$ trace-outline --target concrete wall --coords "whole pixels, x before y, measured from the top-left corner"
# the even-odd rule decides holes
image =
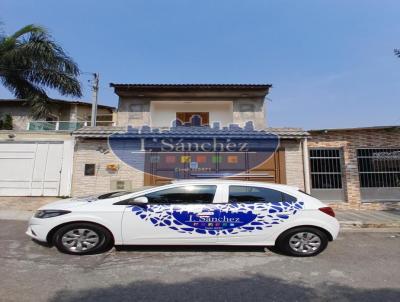
[[[27,129],[27,125],[31,118],[29,116],[29,111],[30,111],[28,107],[18,106],[14,105],[16,104],[10,103],[12,104],[1,104],[0,109],[0,118],[3,120],[6,114],[10,114],[12,116],[13,120],[13,129],[18,131]]]
[[[77,105],[77,111],[76,109],[77,115],[77,120],[90,121],[91,111],[92,110],[91,106],[85,106]],[[109,114],[111,115],[112,114],[112,110],[105,108],[98,108],[97,111],[97,115]],[[72,121],[73,119],[72,115],[69,115],[69,117]]]
[[[265,118],[264,103],[264,99],[242,99],[238,100],[233,100],[233,123],[238,124],[243,127],[247,121],[253,121],[254,127],[259,130],[264,128],[267,126]]]
[[[346,201],[344,202],[331,203],[332,207],[343,209],[385,209],[396,205],[399,206],[400,202],[361,202],[360,190],[360,186],[357,157],[357,148],[373,147],[376,148],[400,148],[400,130],[387,130],[383,129],[375,130],[359,130],[339,131],[317,132],[310,131],[311,137],[308,141],[308,148],[340,148],[343,150],[344,170],[342,174],[343,183]]]
[[[151,102],[150,106],[151,114],[150,113],[152,127],[170,127],[172,122],[176,119],[176,112],[209,112],[209,121],[211,126],[215,122],[219,122],[221,126],[227,126],[233,122],[232,113],[232,102],[226,101],[197,101],[188,103],[177,101],[166,102],[162,101]]]
[[[117,126],[125,127],[129,125],[133,127],[139,127],[143,125],[151,125],[150,112],[150,100],[142,98],[132,98],[120,98],[119,101],[117,117]]]

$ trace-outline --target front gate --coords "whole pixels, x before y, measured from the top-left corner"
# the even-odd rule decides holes
[[[144,185],[160,185],[168,183],[175,179],[193,179],[216,178],[224,178],[240,180],[255,181],[278,183],[286,183],[285,170],[284,150],[279,150],[271,154],[269,158],[257,166],[251,164],[255,160],[250,152],[233,153],[228,155],[223,155],[218,152],[203,153],[191,152],[174,153],[156,152],[149,152],[146,156],[145,165],[148,165],[145,169]]]

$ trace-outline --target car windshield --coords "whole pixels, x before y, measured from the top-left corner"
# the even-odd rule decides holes
[[[128,191],[116,191],[108,193],[103,194],[98,196],[97,199],[102,199],[113,198],[122,196],[133,193],[138,192],[149,189],[154,188],[154,186],[144,186],[142,187],[136,188],[132,190]]]

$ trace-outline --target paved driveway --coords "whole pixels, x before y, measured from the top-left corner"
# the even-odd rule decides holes
[[[0,245],[1,255],[0,276],[1,280],[0,301],[181,301],[380,301],[400,301],[400,233],[390,232],[369,232],[343,233],[337,241],[333,242],[323,254],[313,258],[292,258],[269,252],[265,253],[262,248],[208,248],[204,247],[190,248],[175,247],[163,248],[150,247],[132,248],[117,252],[112,250],[106,254],[80,257],[59,254],[55,249],[38,245],[24,236],[26,221],[0,221]]]

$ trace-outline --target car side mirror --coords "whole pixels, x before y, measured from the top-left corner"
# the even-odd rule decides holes
[[[133,199],[130,203],[135,204],[147,204],[148,202],[148,198],[144,196],[140,196],[142,197],[137,197]]]

